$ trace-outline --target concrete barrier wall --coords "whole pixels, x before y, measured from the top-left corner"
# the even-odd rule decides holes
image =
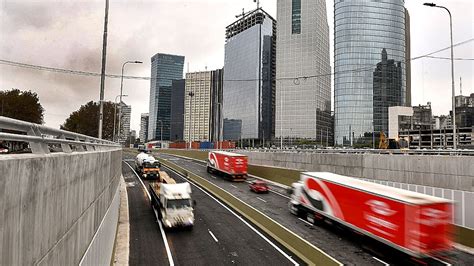
[[[239,151],[239,153],[248,155],[250,164],[272,166],[293,169],[302,171],[326,171],[344,175],[379,180],[442,188],[456,190],[474,192],[474,157],[470,156],[437,156],[415,155],[394,155],[372,154],[326,154],[304,153],[266,152],[257,152]]]
[[[50,265],[75,265],[79,264],[99,227],[117,192],[121,174],[121,149],[66,154],[62,153],[56,153],[45,155],[28,154],[0,156],[0,249],[2,253],[0,257],[0,265],[29,265],[33,264]],[[105,244],[113,245],[113,241]]]

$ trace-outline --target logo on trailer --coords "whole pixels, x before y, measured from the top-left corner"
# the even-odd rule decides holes
[[[370,200],[365,203],[371,208],[371,210],[375,213],[385,216],[390,216],[394,215],[397,211],[391,209],[389,205],[386,203],[381,201],[375,200]]]

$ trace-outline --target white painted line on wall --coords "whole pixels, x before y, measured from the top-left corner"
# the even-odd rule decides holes
[[[261,201],[266,203],[267,201],[259,197],[256,198],[259,199]]]
[[[240,216],[238,215],[231,209],[218,200],[213,196],[202,188],[196,184],[173,169],[167,167],[169,170],[174,172],[193,185],[219,204],[220,205],[227,210],[236,217],[247,226],[263,239],[268,243],[292,263],[295,265],[299,265],[291,256],[287,254],[270,240],[261,233],[254,227],[245,220]]]
[[[153,206],[154,213],[159,225],[160,230],[163,240],[167,254],[169,263],[170,266],[174,266],[174,262],[172,256],[171,251],[169,247],[166,235],[163,229],[163,227],[161,221],[157,218],[159,217],[157,212]],[[145,185],[133,168],[129,165],[129,163],[124,161],[132,171],[138,179],[142,185],[150,201],[151,201],[151,197]]]
[[[208,229],[209,234],[211,235],[215,242],[218,242],[218,240],[212,232],[213,231],[211,231]]]
[[[465,206],[465,194],[466,193],[462,192],[462,199],[461,204],[462,210],[461,208],[462,212],[461,210],[462,216],[462,226],[465,226],[465,211],[466,213]]]
[[[389,264],[375,257],[371,257],[384,265],[388,266]]]
[[[298,218],[299,220],[311,226],[312,226],[314,225],[309,222],[301,218]]]

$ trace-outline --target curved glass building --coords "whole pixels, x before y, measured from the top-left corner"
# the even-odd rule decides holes
[[[335,16],[335,39],[334,43],[335,85],[335,145],[345,145],[367,143],[372,143],[372,133],[383,131],[387,134],[387,122],[388,106],[407,104],[406,81],[406,56],[407,52],[406,37],[410,33],[406,30],[404,0],[361,0],[353,1],[335,0],[334,12]]]

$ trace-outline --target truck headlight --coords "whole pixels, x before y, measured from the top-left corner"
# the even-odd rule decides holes
[[[164,222],[166,226],[167,227],[171,227],[171,222],[167,219],[166,218]]]
[[[143,177],[147,177],[147,174],[143,174]]]

